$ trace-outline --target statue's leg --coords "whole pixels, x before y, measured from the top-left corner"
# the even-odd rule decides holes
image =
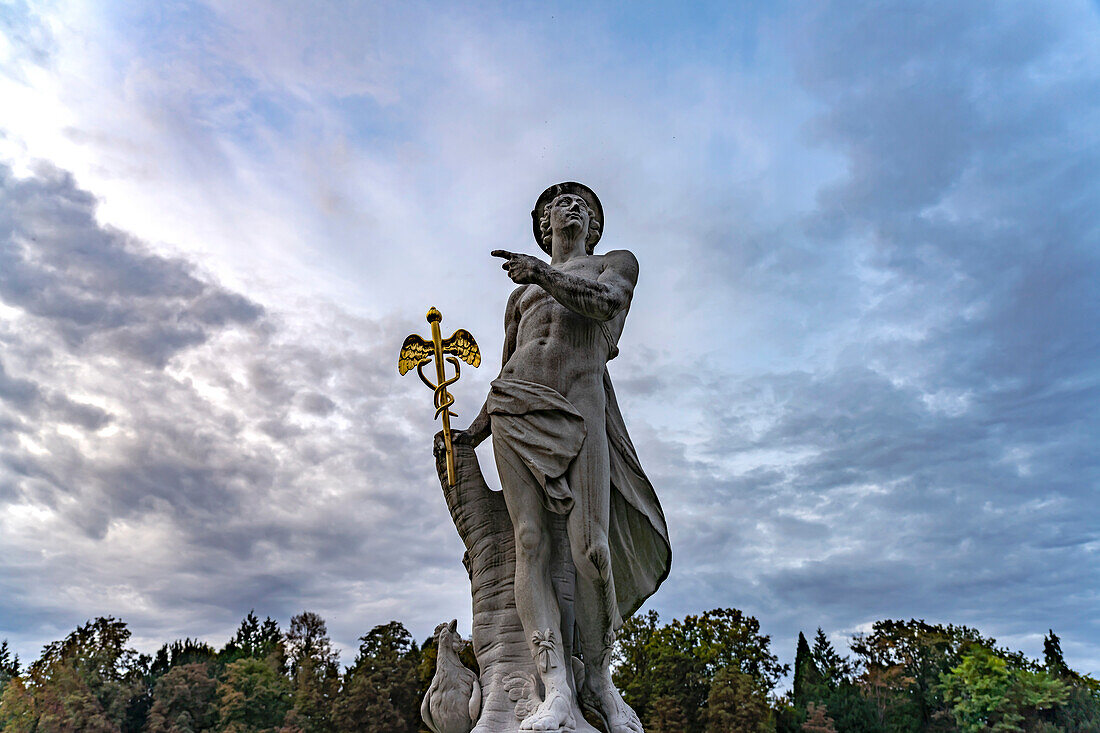
[[[585,668],[585,679],[582,691],[582,701],[601,715],[612,733],[643,733],[637,714],[622,700],[611,679],[610,660],[615,633],[622,622],[618,610],[608,537],[610,510],[610,462],[602,406],[596,417],[585,421],[588,438],[569,470],[569,482],[575,501],[568,523],[570,545],[576,570],[576,618]]]
[[[560,613],[550,574],[551,539],[547,534],[549,524],[540,497],[541,487],[522,460],[508,444],[494,436],[494,453],[506,504],[515,532],[516,573],[514,585],[517,611],[544,687],[543,701],[520,725],[521,730],[544,731],[573,731],[576,724],[572,711],[571,693],[560,625]]]

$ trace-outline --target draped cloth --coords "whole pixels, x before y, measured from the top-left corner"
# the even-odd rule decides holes
[[[609,374],[605,368],[603,380],[606,400],[606,437],[609,446],[611,495],[608,534],[618,609],[622,619],[631,616],[668,576],[671,563],[671,551],[665,518],[653,487],[642,469],[619,409]],[[514,379],[497,379],[492,383],[487,402],[494,440],[504,441],[517,454],[540,484],[544,506],[552,512],[567,514],[573,507],[573,496],[566,477],[567,470],[587,438],[584,419],[572,404],[554,389],[536,383]]]

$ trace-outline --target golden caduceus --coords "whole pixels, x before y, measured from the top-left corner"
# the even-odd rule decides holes
[[[447,380],[445,373],[444,354],[455,355],[475,368],[480,365],[481,357],[477,344],[472,335],[465,329],[459,329],[446,340],[441,339],[440,324],[442,313],[432,306],[425,317],[431,325],[432,338],[430,342],[415,334],[408,335],[400,350],[398,369],[402,376],[415,367],[422,380],[433,392],[437,418],[442,415],[443,434],[446,452],[446,463],[449,486],[455,485],[455,470],[449,418],[457,415],[449,410],[455,399],[445,389],[458,380],[460,375],[459,361],[453,356],[447,356],[446,360],[454,366],[455,375]],[[437,381],[434,385],[422,372],[422,367],[433,360],[435,364]]]

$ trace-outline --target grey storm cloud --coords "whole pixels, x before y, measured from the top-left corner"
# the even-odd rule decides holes
[[[391,616],[363,619],[348,609],[381,602],[436,566],[461,578],[461,548],[434,493],[430,462],[412,460],[417,447],[404,413],[410,385],[398,382],[393,363],[401,335],[414,324],[371,322],[329,312],[303,336],[257,303],[220,286],[185,260],[157,255],[148,245],[95,222],[95,199],[60,171],[44,167],[24,178],[0,168],[0,299],[9,314],[0,325],[0,422],[0,498],[8,526],[0,541],[6,561],[0,569],[0,611],[16,642],[31,617],[61,631],[96,613],[121,615],[155,638],[229,628],[250,606],[282,617],[309,607],[325,609],[348,641]],[[84,597],[90,588],[125,587],[127,598]],[[36,548],[62,560],[43,564],[33,558]]]
[[[800,334],[810,354],[800,370],[731,374],[687,387],[689,406],[708,434],[659,449],[647,441],[642,454],[662,450],[661,483],[675,486],[668,511],[679,563],[669,582],[677,614],[717,604],[741,605],[771,621],[779,641],[819,626],[845,633],[878,618],[911,616],[976,625],[1037,655],[1039,638],[1051,625],[1073,641],[1074,652],[1088,670],[1100,667],[1098,632],[1100,511],[1094,501],[1100,480],[1098,401],[1100,397],[1100,178],[1100,146],[1093,120],[1100,111],[1100,68],[1082,31],[1084,8],[1039,3],[990,8],[907,4],[817,5],[795,23],[790,45],[802,88],[822,105],[805,128],[814,144],[841,151],[848,162],[847,174],[823,189],[797,229],[741,233],[748,249],[734,258],[716,241],[714,260],[746,300],[775,304],[774,293],[785,294],[771,318],[779,330]],[[635,384],[677,382],[639,370]]]
[[[106,342],[102,346],[162,367],[176,351],[205,342],[209,331],[230,324],[255,322],[263,309],[243,297],[197,279],[188,263],[147,253],[123,233],[98,226],[94,219],[95,200],[89,193],[76,189],[69,174],[44,167],[35,177],[17,181],[7,169],[0,170],[0,299],[29,313],[58,331],[70,346],[79,347],[92,338]]]
[[[7,374],[0,361],[0,401],[6,402],[24,413],[72,424],[91,430],[99,429],[110,422],[110,414],[94,405],[77,403],[61,393],[55,392],[49,395],[36,383],[30,379],[14,378]]]

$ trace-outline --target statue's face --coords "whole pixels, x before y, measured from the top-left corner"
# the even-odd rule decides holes
[[[567,231],[574,236],[578,231],[587,233],[589,225],[589,211],[586,202],[579,196],[572,194],[561,194],[555,198],[551,204],[550,223],[553,231]]]

